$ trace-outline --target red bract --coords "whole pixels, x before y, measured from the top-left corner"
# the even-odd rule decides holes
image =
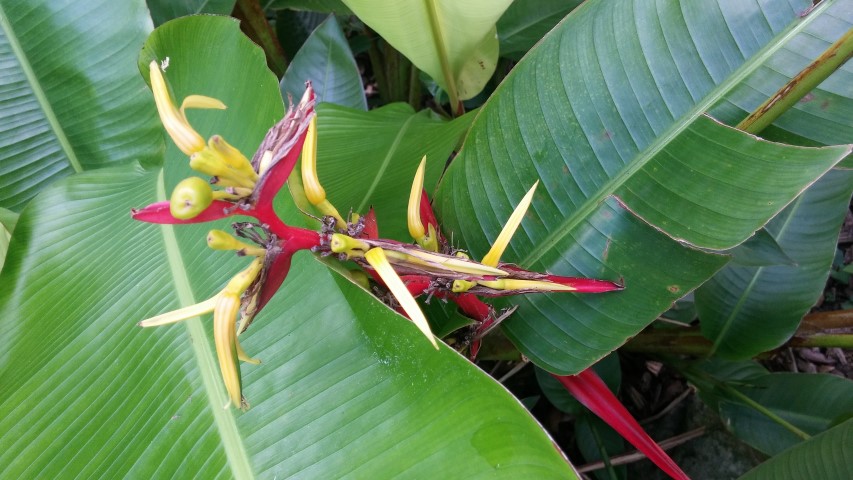
[[[667,454],[646,433],[596,373],[590,368],[574,376],[554,376],[578,401],[603,420],[651,460],[672,478],[680,480],[689,480],[689,478]]]
[[[164,224],[191,224],[212,221],[227,217],[235,214],[233,203],[220,200],[215,200],[208,207],[195,217],[188,219],[180,219],[176,218],[170,213],[170,201],[156,202],[140,209],[131,209],[131,217],[135,220],[149,223]]]

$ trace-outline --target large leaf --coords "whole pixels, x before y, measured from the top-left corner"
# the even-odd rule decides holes
[[[328,102],[347,107],[367,110],[367,104],[360,73],[346,39],[334,15],[330,16],[320,24],[308,38],[291,62],[280,84],[283,97],[287,98],[288,93],[296,99],[301,98],[307,80],[311,81],[315,90],[318,102]]]
[[[27,1],[1,0],[0,5],[0,128],[0,206],[18,211],[42,188],[54,180],[76,172],[132,160],[153,161],[162,154],[162,136],[156,122],[156,113],[150,108],[151,96],[135,69],[135,55],[152,26],[143,0],[121,1],[101,0],[82,2],[71,0],[37,0]]]
[[[695,297],[703,334],[714,342],[711,352],[735,358],[748,358],[781,345],[793,335],[803,317],[822,293],[836,247],[839,229],[847,213],[853,185],[853,170],[834,170],[825,176],[768,224],[767,229],[796,264],[755,267],[729,265],[697,291]]]
[[[744,442],[769,455],[774,455],[791,446],[802,441],[804,435],[814,435],[820,433],[853,415],[853,381],[832,375],[818,374],[771,373],[755,361],[728,361],[715,357],[694,367],[687,368],[682,371],[689,381],[698,387],[701,398],[720,414],[726,426]]]
[[[501,56],[515,59],[519,59],[565,16],[583,1],[577,0],[514,0],[497,22],[497,29]]]
[[[442,181],[437,204],[445,224],[478,256],[483,255],[523,192],[539,178],[543,184],[505,259],[537,270],[626,281],[624,292],[593,296],[551,295],[520,298],[521,309],[502,327],[523,353],[548,370],[563,374],[578,372],[637,333],[677,299],[707,280],[726,260],[706,251],[729,248],[742,242],[850,151],[846,148],[807,149],[770,143],[725,127],[701,114],[720,101],[818,15],[795,21],[795,10],[781,0],[771,13],[741,2],[638,4],[633,10],[616,1],[592,0],[575,10],[520,62],[480,112],[462,150]],[[748,28],[753,42],[745,46],[732,33]]]
[[[428,192],[432,192],[448,158],[468,128],[473,118],[470,114],[448,122],[427,110],[416,113],[408,104],[395,103],[367,112],[329,105],[321,105],[318,109],[318,176],[327,191],[330,200],[344,215],[351,210],[363,214],[373,205],[377,216],[380,233],[383,237],[404,240],[409,237],[406,221],[406,208],[415,171],[423,156],[427,157],[424,187]]]
[[[494,25],[512,0],[474,0],[462,2],[451,0],[410,0],[389,2],[380,0],[344,0],[345,4],[363,21],[422,70],[432,77],[454,99],[469,99],[480,92],[495,70],[498,54],[498,42]]]
[[[146,0],[151,13],[151,17],[156,25],[160,25],[170,20],[183,16],[202,13],[213,14],[221,14],[225,15],[230,14],[234,7],[236,0]]]
[[[803,194],[768,226],[777,241],[795,260],[794,265],[751,268],[730,264],[696,292],[703,334],[714,342],[713,352],[733,357],[746,358],[780,345],[794,333],[801,318],[812,307],[823,291],[834,254],[840,226],[847,211],[853,184],[853,176],[847,171],[837,171],[828,175]],[[750,76],[731,98],[714,109],[727,123],[735,124],[768,96],[787,81],[786,75],[793,75],[853,26],[853,9],[849,3],[842,2],[830,7],[817,21],[791,40],[790,46],[774,55],[765,66]],[[803,144],[853,143],[853,134],[849,120],[853,115],[853,64],[839,70],[762,134],[772,139]]]
[[[211,224],[174,227],[134,223],[127,209],[165,198],[171,186],[189,173],[185,157],[170,145],[164,171],[131,165],[80,174],[43,191],[24,211],[16,228],[8,262],[0,276],[0,382],[5,393],[0,401],[0,475],[4,478],[108,477],[163,478],[246,478],[355,476],[553,478],[573,477],[573,472],[538,425],[506,391],[450,349],[434,350],[412,324],[305,254],[297,255],[284,291],[274,297],[241,340],[246,349],[264,359],[263,365],[244,368],[244,390],[253,408],[246,413],[222,409],[226,397],[217,372],[208,318],[194,318],[183,324],[143,331],[134,325],[139,319],[205,298],[216,292],[247,261],[205,248],[204,237]],[[141,59],[170,57],[166,76],[178,99],[191,92],[216,96],[230,106],[226,112],[192,112],[190,119],[202,134],[218,133],[245,150],[258,143],[265,130],[282,112],[276,79],[265,67],[263,54],[241,35],[234,20],[214,17],[191,17],[164,24],[149,41]],[[286,200],[280,209],[289,221],[297,220],[295,208]],[[215,37],[217,49],[206,48]]]
[[[732,380],[726,388],[719,385],[703,387],[700,380],[700,395],[718,410],[725,425],[739,438],[754,448],[769,455],[774,455],[802,441],[801,437],[756,409],[738,396],[732,394],[728,389],[733,389],[793,426],[809,435],[815,435],[848,418],[853,416],[853,381],[832,375],[820,374],[769,373],[742,380]],[[712,371],[712,375],[722,381],[730,381],[718,375]]]
[[[743,475],[739,480],[798,480],[806,478],[812,478],[826,480],[844,480],[848,479],[853,468],[853,451],[849,448],[853,441],[853,418],[807,441],[789,449],[776,456]]]
[[[853,5],[846,1],[826,2],[823,9],[812,14],[799,33],[788,39],[780,49],[771,56],[710,111],[712,115],[730,125],[738,123],[821,54],[833,43],[853,27]],[[853,131],[850,127],[850,119],[853,115],[853,63],[847,62],[770,126],[759,134],[765,138],[786,143],[805,145],[823,145],[853,143]],[[810,2],[791,2],[791,7],[778,7],[791,12],[779,18],[769,16],[768,21],[775,22],[785,21],[788,15],[802,12],[802,8],[811,7]],[[754,39],[745,37],[749,29],[742,28],[735,30],[739,43],[753,43]],[[845,163],[849,168],[851,161],[849,157]]]

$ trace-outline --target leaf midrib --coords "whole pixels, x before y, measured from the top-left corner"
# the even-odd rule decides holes
[[[794,22],[744,63],[683,116],[646,148],[638,152],[633,161],[617,174],[606,182],[592,195],[587,198],[573,214],[569,216],[561,223],[520,262],[522,266],[529,267],[551,250],[567,235],[586,219],[614,192],[628,181],[672,141],[695,122],[697,118],[709,110],[757,69],[829,7],[836,0],[827,0],[818,5],[809,15]]]
[[[395,153],[398,149],[403,137],[413,121],[419,114],[413,113],[403,124],[395,137],[393,142],[389,148],[377,173],[372,183],[365,194],[359,206],[355,211],[360,212],[364,212],[370,199],[384,175]]]
[[[196,317],[183,322],[186,326],[193,352],[197,362],[214,420],[234,478],[239,479],[253,479],[254,475],[249,457],[236,424],[236,420],[230,409],[222,408],[229,402],[218,375],[218,363],[212,350],[200,318]],[[180,308],[197,303],[192,291],[186,269],[172,225],[161,225],[165,249]],[[162,168],[157,181],[157,197],[160,202],[167,198],[165,190],[164,171]]]
[[[78,174],[84,170],[48,100],[43,88],[30,63],[12,27],[8,17],[0,2],[0,25],[5,33],[11,48],[39,105],[43,112],[48,123],[73,170]]]
[[[424,0],[427,11],[430,30],[432,34],[434,45],[438,54],[438,58],[446,86],[445,87],[452,100],[458,97],[454,74],[451,68],[443,31],[438,16],[437,0]]]

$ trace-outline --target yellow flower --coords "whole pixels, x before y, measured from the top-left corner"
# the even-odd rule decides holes
[[[263,256],[258,256],[249,266],[232,278],[222,291],[209,299],[197,304],[144,320],[137,325],[144,327],[160,326],[185,320],[213,312],[214,322],[214,340],[222,378],[227,391],[229,400],[225,407],[233,405],[244,410],[248,408],[248,404],[242,394],[239,361],[257,364],[258,360],[250,358],[243,350],[237,338],[236,318],[242,304],[241,297],[258,277],[264,265]],[[215,237],[214,243],[223,242],[218,231],[212,231],[208,238]],[[246,247],[236,245],[241,249]]]
[[[220,109],[226,108],[222,102],[216,99],[199,95],[190,95],[184,99],[179,110],[174,104],[159,65],[156,61],[152,61],[149,65],[150,81],[155,101],[160,118],[167,132],[181,151],[189,156],[205,148],[205,140],[192,127],[186,118],[185,109],[189,108]]]

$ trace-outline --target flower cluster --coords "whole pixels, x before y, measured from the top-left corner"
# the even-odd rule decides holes
[[[446,242],[423,187],[425,157],[415,175],[408,204],[407,221],[414,244],[380,238],[373,210],[364,215],[352,214],[346,220],[328,200],[316,172],[317,133],[313,91],[309,82],[300,103],[291,106],[283,119],[270,129],[251,161],[217,134],[206,140],[190,126],[185,113],[186,108],[226,108],[219,100],[194,94],[184,99],[180,108],[176,107],[157,61],[149,65],[151,84],[160,118],[169,136],[189,159],[190,168],[210,178],[190,177],[177,184],[169,200],[131,211],[133,219],[166,225],[205,222],[235,215],[251,216],[257,221],[233,223],[234,236],[222,230],[211,230],[206,238],[210,249],[229,250],[254,259],[217,294],[204,302],[141,321],[140,327],[165,325],[213,312],[214,339],[222,377],[232,406],[249,408],[242,394],[239,362],[259,363],[244,352],[238,339],[283,283],[295,252],[305,250],[356,262],[383,292],[385,301],[412,321],[437,349],[438,344],[415,298],[422,295],[456,303],[461,311],[476,321],[467,346],[472,359],[476,355],[481,338],[514,310],[498,311],[478,298],[540,292],[605,292],[624,288],[618,283],[602,280],[568,277],[532,272],[499,260],[532,201],[536,185],[523,198],[488,252],[479,263]],[[273,199],[287,180],[301,154],[301,174],[306,198],[323,216],[319,232],[285,224],[272,209]]]

